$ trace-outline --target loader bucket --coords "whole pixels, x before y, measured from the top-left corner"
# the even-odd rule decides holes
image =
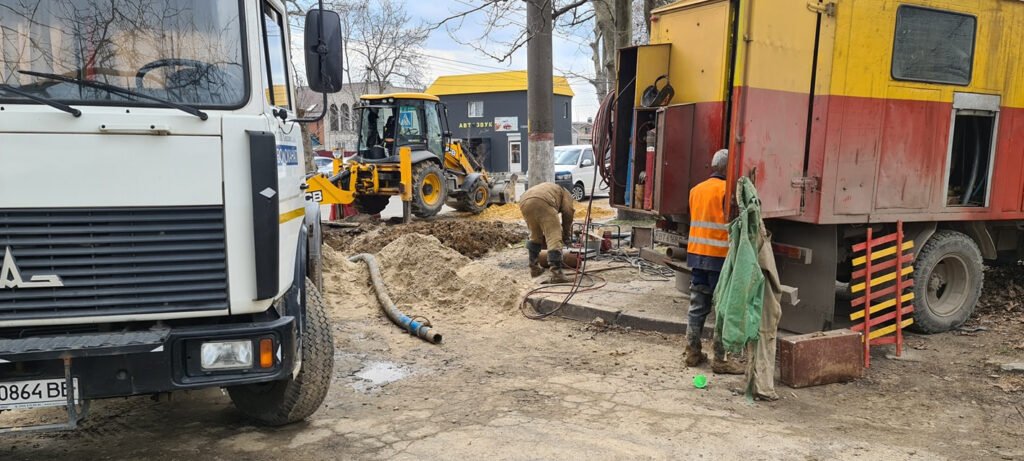
[[[490,185],[490,199],[489,204],[497,204],[502,205],[516,202],[516,187],[518,176],[514,174],[508,179],[493,180]]]

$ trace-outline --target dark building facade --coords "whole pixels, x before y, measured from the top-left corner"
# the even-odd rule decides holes
[[[425,91],[438,96],[447,107],[449,126],[454,137],[463,141],[473,153],[483,160],[484,166],[488,171],[522,173],[529,168],[526,72],[502,72],[500,73],[441,77]],[[572,90],[564,77],[555,77],[554,82],[553,107],[555,145],[566,145],[572,143]]]

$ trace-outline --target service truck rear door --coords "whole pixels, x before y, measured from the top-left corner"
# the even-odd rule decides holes
[[[819,13],[814,10],[815,1],[804,0],[758,0],[741,2],[737,26],[737,51],[733,82],[734,88],[730,143],[732,155],[733,175],[752,175],[761,197],[763,217],[793,216],[800,213],[802,192],[799,184],[805,170],[805,154],[808,142],[808,116],[813,82]]]

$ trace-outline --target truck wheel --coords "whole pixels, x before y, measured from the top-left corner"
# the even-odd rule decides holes
[[[432,162],[421,162],[413,167],[413,194],[411,206],[413,214],[421,219],[436,215],[446,203],[447,193],[443,170]]]
[[[354,200],[354,205],[359,214],[374,215],[381,213],[387,206],[389,204],[390,196],[357,196]]]
[[[305,330],[301,338],[302,358],[301,368],[297,375],[281,381],[230,387],[226,388],[230,397],[237,409],[247,416],[267,425],[278,426],[303,420],[314,413],[321,405],[328,392],[333,371],[334,359],[334,346],[332,333],[322,296],[311,280],[306,279],[306,299]]]
[[[486,184],[483,180],[479,180],[471,187],[470,191],[459,198],[459,206],[456,208],[461,211],[467,211],[476,214],[483,212],[487,207],[490,200],[490,191]]]
[[[576,202],[582,202],[585,196],[585,189],[583,183],[579,182],[573,185],[573,187],[571,191],[571,195]]]
[[[939,333],[954,329],[965,323],[973,312],[980,297],[983,281],[983,260],[978,246],[965,234],[948,230],[940,230],[933,235],[921,249],[914,264],[914,284],[915,302],[913,330],[924,333]]]

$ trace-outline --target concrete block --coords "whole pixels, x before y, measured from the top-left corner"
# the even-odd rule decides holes
[[[846,329],[785,337],[779,340],[780,381],[790,387],[798,388],[849,381],[862,377],[864,370],[863,347],[860,333]]]

